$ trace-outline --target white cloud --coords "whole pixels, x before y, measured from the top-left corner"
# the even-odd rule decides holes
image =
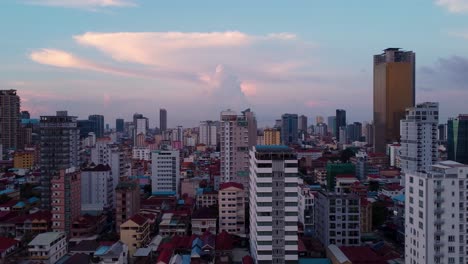
[[[73,8],[95,8],[116,7],[124,7],[135,6],[138,4],[133,0],[30,0],[26,3],[37,5],[50,6],[62,7]]]
[[[468,13],[468,0],[436,0],[435,2],[436,4],[445,8],[450,12],[455,13]]]

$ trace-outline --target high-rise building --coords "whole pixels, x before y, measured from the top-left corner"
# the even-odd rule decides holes
[[[401,120],[400,128],[401,130],[401,137],[400,160],[401,168],[404,173],[411,171],[426,171],[430,169],[431,165],[437,161],[438,157],[438,151],[437,130],[439,113],[439,108],[438,103],[426,102],[406,109],[406,115],[405,119]]]
[[[88,137],[89,135],[89,133],[95,133],[96,129],[96,122],[93,120],[77,120],[77,125],[79,130],[80,138],[83,139]]]
[[[166,109],[160,109],[160,127],[159,127],[161,132],[163,132],[167,130],[167,113]]]
[[[299,143],[298,142],[298,115],[296,114],[287,114],[287,113],[282,115],[282,123],[281,132],[282,144],[286,145]]]
[[[0,143],[3,147],[3,149],[15,149],[17,145],[18,136],[20,120],[20,98],[17,94],[16,90],[0,90]]]
[[[135,128],[136,132],[135,133],[136,136],[140,134],[142,134],[146,136],[147,131],[147,127],[148,119],[143,117],[144,118],[138,118],[136,119]]]
[[[400,134],[400,120],[404,118],[406,108],[411,107],[415,105],[415,53],[411,51],[403,51],[397,48],[387,48],[382,54],[374,55],[374,145],[375,152],[385,152],[387,143],[392,143],[399,140]]]
[[[231,234],[244,235],[245,233],[245,193],[243,185],[239,183],[233,182],[229,182],[225,183],[221,183],[219,188],[218,195],[219,219],[219,233],[225,231]]]
[[[352,124],[350,124],[346,126],[346,132],[347,140],[348,142],[361,141],[362,131],[362,124],[359,122],[355,122]]]
[[[112,210],[114,206],[114,187],[112,175],[112,171],[109,165],[97,164],[99,165],[84,168],[81,173],[81,210],[87,212],[99,212]]]
[[[278,145],[280,146],[256,146],[250,152],[250,251],[255,263],[298,263],[298,224],[298,162],[297,157],[293,150],[286,146]]]
[[[328,133],[328,128],[326,124],[324,123],[317,123],[315,127],[315,134],[321,136],[326,136]]]
[[[95,114],[96,115],[90,115],[88,118],[88,120],[94,121],[94,127],[93,131],[98,139],[104,136],[104,116]]]
[[[132,180],[124,180],[119,182],[115,190],[116,200],[116,230],[120,231],[120,227],[122,223],[123,223],[133,216],[139,212],[140,208],[140,188],[137,182]]]
[[[298,118],[298,130],[303,132],[307,132],[308,123],[308,119],[307,116],[303,115],[300,115]]]
[[[159,194],[164,194],[179,195],[180,175],[180,155],[179,151],[156,150],[158,151],[153,151],[151,156],[152,160],[151,167],[152,165],[152,174],[151,178],[152,186],[152,193]]]
[[[268,129],[270,128],[263,130],[264,136],[264,145],[280,145],[281,143],[281,134],[279,130],[275,129]]]
[[[327,121],[327,125],[328,131],[331,135],[335,136],[336,134],[336,116],[331,116],[329,117],[328,117]]]
[[[370,145],[373,145],[374,141],[373,142],[374,138],[373,134],[374,132],[373,124],[369,123],[366,123],[364,126],[363,134],[367,143]]]
[[[69,236],[71,236],[70,232],[71,230],[73,221],[80,216],[81,210],[81,181],[80,179],[81,173],[78,168],[73,167],[66,169],[61,169],[59,174],[53,176],[51,179],[52,220],[52,230],[55,232],[64,232]]]
[[[58,176],[60,170],[66,169],[74,167],[79,167],[80,163],[79,156],[79,132],[75,116],[68,116],[67,111],[58,111],[56,116],[40,116],[40,156],[41,178],[41,205],[43,209],[51,209],[51,178],[54,176]]]
[[[116,132],[118,132],[123,133],[124,131],[124,119],[119,119],[121,118],[117,119],[116,120]]]
[[[328,192],[324,191],[319,191],[315,203],[315,214],[316,236],[322,244],[326,247],[331,244],[334,244],[338,246],[358,246],[361,244],[360,239],[360,198],[357,194]]]
[[[111,174],[113,179],[113,188],[114,190],[122,177],[127,176],[128,172],[127,166],[129,168],[130,162],[126,159],[128,158],[124,151],[118,145],[110,144],[107,142],[96,142],[95,146],[91,150],[91,162],[95,164],[110,165],[112,172]]]
[[[324,123],[324,117],[319,115],[317,116],[316,117],[316,121],[315,119],[316,123],[315,121],[316,124],[323,123]]]
[[[342,126],[338,128],[339,134],[338,132],[339,137],[337,138],[339,138],[338,142],[341,144],[348,144],[348,139],[346,126]]]
[[[30,119],[31,117],[29,111],[21,111],[20,116],[21,119]]]
[[[346,111],[341,109],[337,109],[336,111],[335,122],[335,136],[338,142],[339,140],[340,142],[340,128],[342,127],[346,127]]]
[[[428,172],[412,172],[406,174],[405,181],[405,263],[467,263],[468,257],[466,245],[468,220],[466,215],[468,200],[466,194],[468,183],[468,166],[452,161],[444,161],[432,166]]]
[[[216,147],[218,142],[218,137],[219,121],[212,121],[208,120],[206,121],[202,121],[200,122],[199,131],[199,143],[204,144],[207,146],[212,147]]]
[[[448,129],[448,125],[446,124],[439,124],[438,127],[438,140],[441,142],[445,142],[447,141]]]
[[[459,117],[454,119],[448,119],[448,159],[464,164],[468,164],[468,115],[459,115]]]
[[[236,182],[242,184],[246,190],[248,189],[249,175],[249,148],[255,144],[257,135],[256,122],[253,112],[247,111],[243,111],[241,115],[238,115],[235,111],[227,110],[221,113],[220,145],[221,151],[221,182]]]

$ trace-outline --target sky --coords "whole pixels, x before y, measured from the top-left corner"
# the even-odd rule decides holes
[[[311,124],[317,115],[332,116],[338,107],[347,110],[348,122],[372,120],[372,56],[391,46],[416,52],[416,102],[435,101],[440,102],[441,121],[468,111],[468,0],[403,0],[381,1],[318,0],[290,1],[271,0],[245,1],[227,1],[91,0],[2,0],[0,4],[0,89],[17,89],[22,101],[21,108],[30,112],[34,117],[53,114],[58,110],[68,110],[70,114],[86,119],[89,114],[103,114],[107,123],[114,128],[116,117],[130,120],[134,112],[141,113],[150,119],[150,124],[155,127],[159,121],[159,108],[167,109],[169,126],[195,126],[202,120],[217,120],[222,110],[231,109],[239,112],[250,107],[256,114],[260,126],[272,126],[282,113],[296,113],[308,116]]]

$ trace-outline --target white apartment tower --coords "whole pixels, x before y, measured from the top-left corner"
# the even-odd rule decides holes
[[[152,193],[161,194],[168,194],[179,195],[180,177],[180,154],[178,150],[173,151],[163,150],[152,151],[152,174],[151,178],[152,186]]]
[[[225,231],[229,233],[238,235],[243,236],[245,235],[245,195],[244,188],[241,184],[233,182],[226,183],[221,183],[218,194],[219,220],[219,233]]]
[[[109,165],[105,165],[99,164],[100,165],[92,166],[82,169],[81,174],[81,211],[102,211],[111,210],[114,206],[114,194],[113,181],[111,169]]]
[[[298,162],[296,154],[286,146],[272,145],[270,146],[254,146],[250,153],[250,252],[256,264],[271,263],[298,263],[298,189]]]
[[[249,185],[249,149],[256,144],[257,132],[256,120],[254,114],[248,108],[239,115],[233,111],[229,110],[221,112],[221,128],[220,135],[221,157],[221,182],[237,182],[243,185],[246,189]]]
[[[124,176],[128,176],[127,174],[130,163],[127,161],[126,156],[124,151],[120,149],[118,145],[110,144],[106,142],[96,142],[95,147],[91,149],[91,161],[96,165],[100,164],[105,165],[109,165],[112,171],[113,185],[113,189],[115,189],[118,183],[120,178]]]
[[[410,172],[406,174],[405,195],[405,262],[410,264],[425,263],[468,263],[468,257],[468,166],[452,161],[444,161],[432,166],[427,172]]]
[[[430,166],[436,162],[438,158],[438,140],[437,136],[438,130],[438,114],[439,108],[438,103],[430,102],[426,102],[406,109],[406,118],[400,121],[401,144],[400,153],[400,157],[401,167],[403,172],[426,171],[430,170]]]
[[[218,140],[218,132],[219,122],[217,121],[211,121],[207,120],[209,121],[202,121],[200,122],[199,131],[199,143],[204,144],[207,146],[212,147],[216,147]]]

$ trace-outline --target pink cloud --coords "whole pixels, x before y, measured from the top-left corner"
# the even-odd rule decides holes
[[[62,7],[73,8],[89,8],[110,7],[120,7],[137,6],[136,2],[133,0],[30,0],[26,3],[37,5],[50,6]]]
[[[253,83],[248,81],[244,81],[240,84],[242,92],[248,97],[251,97],[257,95],[257,85],[256,85]]]

